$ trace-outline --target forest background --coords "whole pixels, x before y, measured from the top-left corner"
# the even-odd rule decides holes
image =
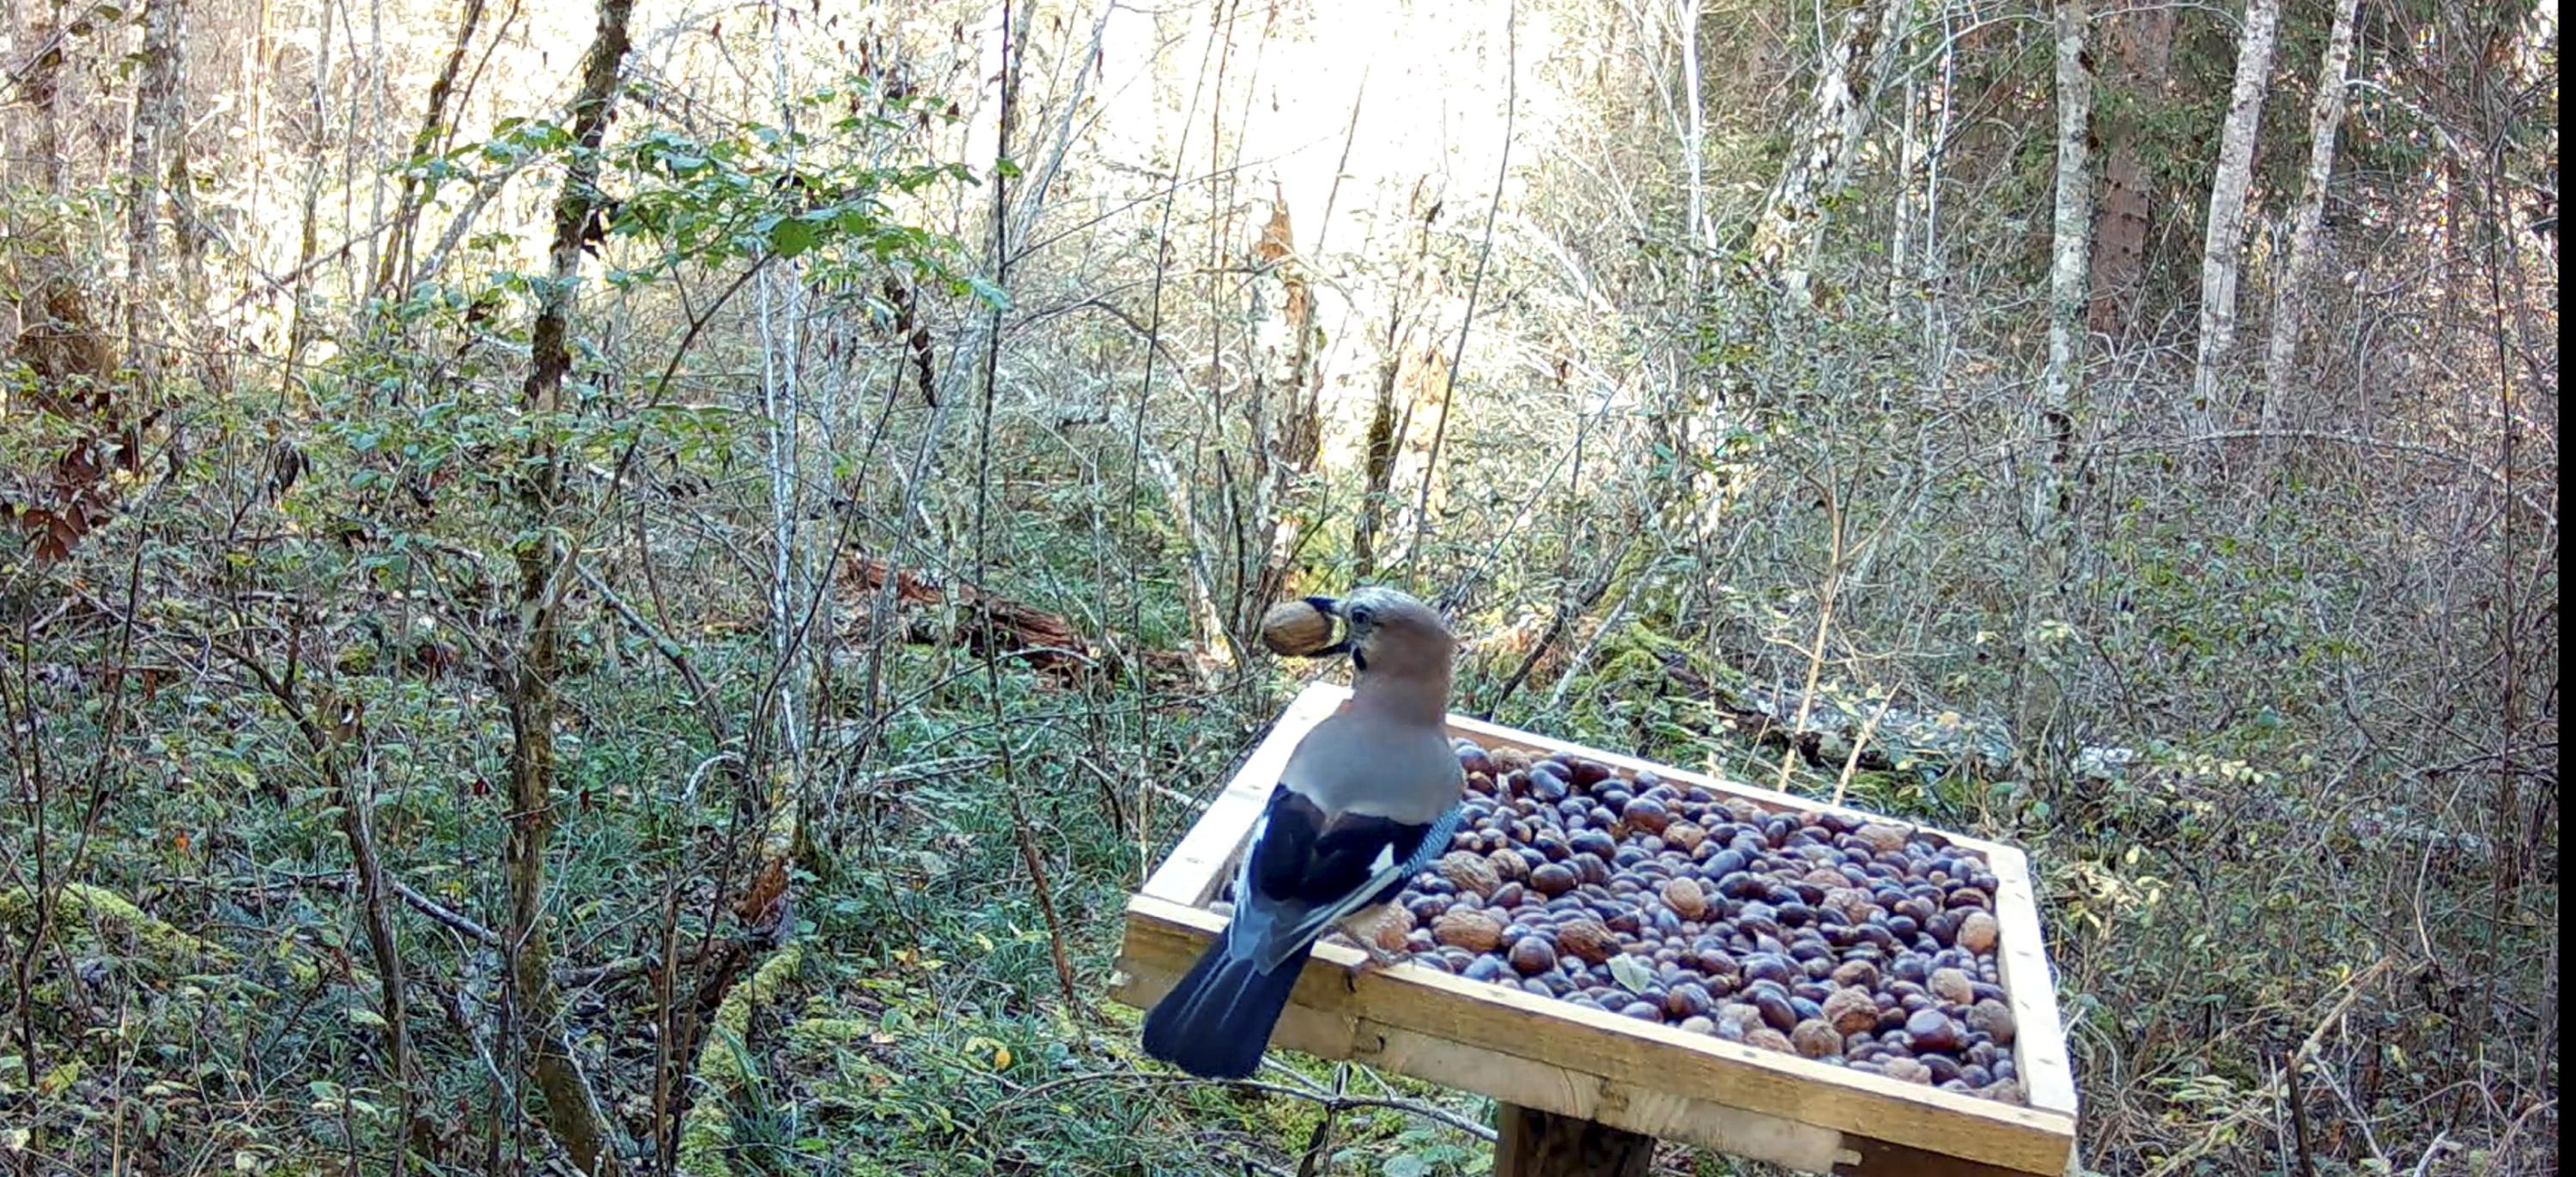
[[[0,459],[11,536],[0,559],[0,1165],[15,1173],[1477,1173],[1491,1163],[1482,1105],[1391,1077],[1285,1057],[1255,1086],[1199,1086],[1139,1061],[1130,1015],[1104,1003],[1120,904],[1297,685],[1251,638],[1268,602],[1373,580],[1412,588],[1458,619],[1461,711],[2026,845],[2034,857],[2082,1094],[2085,1162],[2110,1173],[2555,1173],[2557,1162],[2557,12],[2554,2],[1803,0],[533,3],[508,0],[8,0],[0,13]],[[1746,1170],[1676,1151],[1671,1172]]]

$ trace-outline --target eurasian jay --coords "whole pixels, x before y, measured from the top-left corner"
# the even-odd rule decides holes
[[[1449,848],[1463,800],[1463,772],[1444,726],[1455,642],[1435,611],[1404,593],[1370,586],[1344,599],[1306,598],[1310,604],[1345,621],[1345,639],[1316,654],[1349,653],[1356,672],[1349,706],[1316,726],[1295,747],[1241,860],[1234,884],[1233,915],[1224,933],[1144,1019],[1143,1043],[1148,1053],[1204,1078],[1244,1078],[1254,1071],[1316,939],[1339,926],[1380,965],[1394,960],[1353,924],[1399,895],[1406,882]]]

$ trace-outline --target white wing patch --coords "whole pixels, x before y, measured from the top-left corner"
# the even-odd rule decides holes
[[[1372,876],[1383,877],[1396,863],[1394,845],[1390,843],[1381,847],[1379,853],[1368,868]]]

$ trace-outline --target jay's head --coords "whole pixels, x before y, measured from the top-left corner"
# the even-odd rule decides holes
[[[1344,598],[1309,597],[1305,601],[1319,611],[1344,620],[1344,639],[1317,654],[1349,653],[1357,670],[1367,675],[1447,681],[1456,643],[1438,613],[1417,599],[1397,590],[1374,586],[1361,588]]]

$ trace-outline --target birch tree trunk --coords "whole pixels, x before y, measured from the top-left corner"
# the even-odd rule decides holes
[[[2099,84],[2109,96],[2095,121],[2094,136],[2102,146],[2101,183],[2091,262],[2089,331],[2117,338],[2136,305],[2146,269],[2145,250],[2154,225],[2155,194],[2142,149],[2139,111],[2151,110],[2162,100],[2170,70],[2177,8],[2169,4],[2145,4],[2096,21],[2111,67],[2106,79]]]
[[[2233,341],[2246,198],[2278,24],[2279,0],[2248,0],[2238,59],[2209,206],[2205,236],[2198,340],[2191,409],[2196,424],[2204,431],[2213,426],[2217,412],[2219,369]]]
[[[2043,412],[2061,419],[2066,413],[2082,363],[2088,272],[2092,192],[2089,153],[2089,132],[2094,86],[2084,58],[2090,22],[2085,0],[2059,0],[2054,16],[2055,72],[2058,112],[2052,252],[2049,299],[2049,356],[2043,383]]]
[[[1701,17],[1701,0],[1680,0],[1676,12],[1680,45],[1686,112],[1685,159],[1689,185],[1687,194],[1688,232],[1694,246],[1713,250],[1716,242],[1705,213],[1705,128],[1700,85],[1701,70],[1698,39]]]
[[[2304,317],[2304,290],[2316,267],[2322,213],[2332,171],[2338,131],[2345,112],[2346,82],[2359,0],[2337,0],[2332,27],[2320,66],[2317,87],[2310,109],[2311,144],[2308,163],[2294,217],[2288,262],[2279,279],[2266,359],[2266,393],[2262,408],[2262,426],[2269,431],[2292,392],[2293,368]]]
[[[1257,278],[1249,284],[1253,308],[1254,390],[1245,402],[1256,472],[1244,544],[1257,555],[1254,581],[1240,596],[1234,621],[1237,633],[1255,634],[1262,611],[1285,592],[1304,527],[1289,506],[1297,486],[1313,473],[1321,448],[1320,385],[1316,370],[1316,303],[1304,259],[1295,248],[1289,209],[1283,196],[1274,195],[1272,215],[1254,251]]]
[[[1775,282],[1794,307],[1810,305],[1814,251],[1823,231],[1825,201],[1847,186],[1854,157],[1867,130],[1876,99],[1892,69],[1913,0],[1878,0],[1877,5],[1858,8],[1846,15],[1840,34],[1820,63],[1807,114],[1798,138],[1767,198],[1752,241],[1757,270]]]

